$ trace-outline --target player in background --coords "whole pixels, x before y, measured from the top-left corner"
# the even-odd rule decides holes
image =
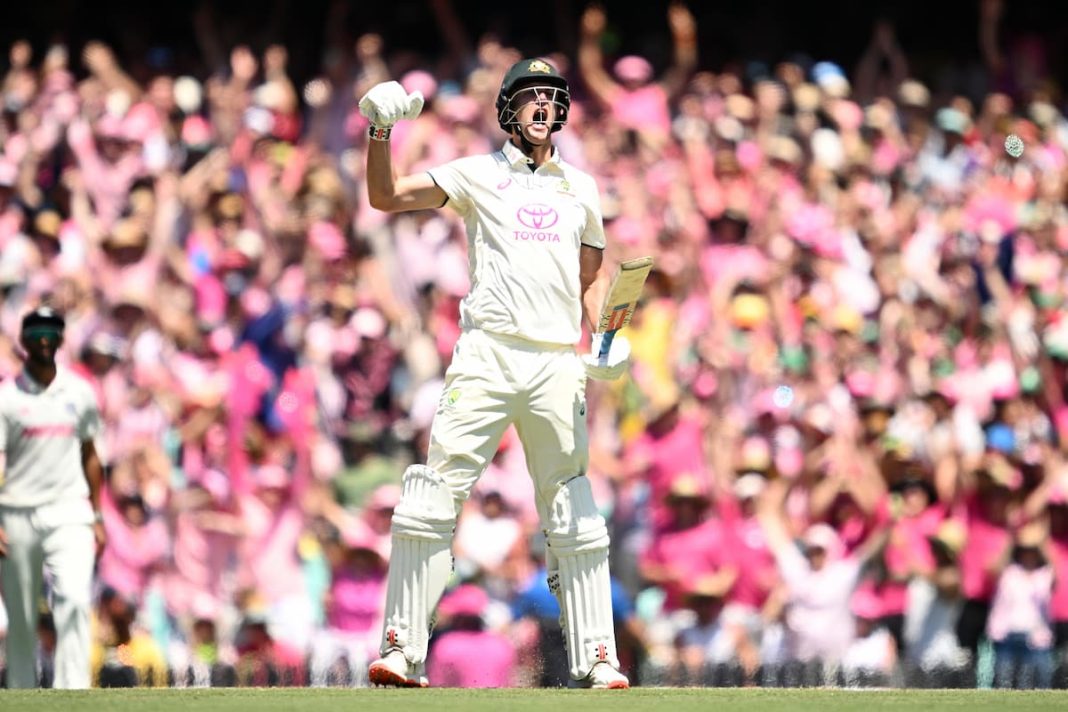
[[[472,288],[461,304],[461,336],[457,344],[434,420],[426,465],[413,465],[404,473],[401,500],[395,510],[381,658],[370,665],[370,681],[381,685],[426,686],[425,662],[432,615],[452,570],[451,544],[458,512],[495,452],[505,429],[514,422],[523,445],[548,546],[546,551],[549,586],[558,599],[571,676],[577,687],[626,688],[630,682],[618,671],[611,605],[607,528],[595,505],[587,477],[586,378],[615,379],[628,367],[629,343],[617,337],[605,362],[575,353],[584,314],[593,329],[599,310],[592,287],[601,268],[605,239],[598,192],[594,179],[561,159],[551,137],[566,124],[570,102],[567,82],[551,65],[539,59],[525,59],[512,66],[504,77],[496,103],[499,123],[510,139],[495,153],[461,158],[420,174],[398,177],[393,173],[389,135],[396,120],[416,118],[424,101],[418,93],[408,95],[396,81],[376,85],[360,100],[360,110],[371,122],[367,164],[368,195],[372,206],[387,212],[451,207],[463,218],[467,231]],[[591,353],[600,351],[597,334]]]
[[[51,596],[50,605],[56,630],[54,687],[74,689],[90,687],[90,621],[91,587],[95,559],[101,554],[106,539],[100,513],[100,490],[103,472],[93,441],[101,426],[96,400],[90,385],[54,361],[63,340],[64,318],[50,307],[40,307],[23,317],[19,341],[26,353],[24,371],[0,385],[0,585],[9,621],[7,640],[7,687],[30,688],[38,685],[36,665],[38,608],[44,573],[49,577]]]

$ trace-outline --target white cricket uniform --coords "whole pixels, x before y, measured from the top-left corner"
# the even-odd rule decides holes
[[[0,384],[0,449],[6,461],[3,480],[0,484],[0,524],[8,539],[8,556],[0,561],[0,582],[9,620],[7,643],[8,687],[35,687],[38,607],[44,571],[49,577],[52,599],[50,603],[57,634],[54,687],[61,688],[87,688],[90,682],[89,659],[90,640],[89,614],[94,563],[93,513],[81,459],[81,444],[96,437],[101,425],[95,396],[87,382],[60,366],[54,381],[44,388],[25,373]]]
[[[459,159],[430,170],[429,175],[448,196],[447,204],[460,214],[467,228],[471,290],[461,304],[461,336],[457,344],[433,424],[427,465],[443,476],[455,495],[457,511],[496,451],[504,431],[513,421],[521,438],[543,518],[560,483],[586,472],[585,369],[573,346],[580,338],[582,314],[579,253],[581,245],[603,249],[605,240],[598,190],[592,177],[561,160],[558,152],[532,172],[530,159],[508,141],[499,152]]]

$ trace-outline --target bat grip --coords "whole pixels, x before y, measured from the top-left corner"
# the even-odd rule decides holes
[[[614,329],[609,331],[604,332],[600,344],[599,352],[597,356],[598,362],[603,365],[607,364],[608,357],[613,340],[617,330]]]

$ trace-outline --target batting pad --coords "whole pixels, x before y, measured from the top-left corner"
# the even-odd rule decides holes
[[[608,560],[609,538],[606,526],[594,503],[588,480],[584,477],[577,477],[560,488],[552,503],[547,541],[551,556],[547,556],[549,585],[560,604],[562,629],[567,650],[571,678],[578,680],[586,677],[595,663],[605,661],[618,669],[611,602],[611,589]]]
[[[451,545],[455,526],[455,511],[451,491],[436,471],[423,465],[412,465],[405,471],[402,484],[402,494],[392,519],[392,552],[389,568],[383,637],[380,650],[383,656],[391,649],[401,649],[408,661],[414,665],[425,663],[433,612],[446,586],[452,571]]]

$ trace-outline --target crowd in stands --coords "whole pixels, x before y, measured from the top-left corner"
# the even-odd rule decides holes
[[[996,50],[997,2],[984,2],[979,35],[989,60],[989,85],[982,98],[940,93],[915,77],[890,24],[879,23],[857,67],[797,58],[751,72],[700,66],[695,17],[681,4],[670,5],[661,31],[673,39],[670,66],[605,52],[603,36],[612,18],[596,5],[582,12],[575,55],[548,54],[573,88],[569,125],[554,137],[562,156],[595,176],[601,188],[610,262],[651,253],[657,265],[628,334],[633,350],[631,374],[615,383],[589,383],[590,478],[613,535],[614,608],[624,670],[639,684],[1063,686],[1068,629],[1068,270],[1068,124],[1054,78],[1020,70]],[[368,207],[363,173],[367,126],[355,102],[374,83],[393,78],[428,99],[421,117],[395,126],[391,145],[399,174],[502,145],[493,105],[503,72],[522,54],[491,35],[479,38],[449,76],[429,57],[393,53],[384,37],[368,33],[324,62],[321,76],[299,87],[288,72],[286,47],[232,47],[227,65],[204,77],[162,71],[135,81],[108,45],[52,46],[37,57],[25,41],[9,47],[0,126],[0,378],[21,369],[16,336],[21,314],[44,300],[63,310],[68,325],[63,358],[94,386],[106,426],[97,449],[108,467],[103,508],[109,543],[99,563],[94,618],[94,681],[101,685],[361,685],[379,643],[390,520],[404,466],[423,459],[468,280],[463,227],[450,210],[388,215]],[[556,606],[545,581],[543,545],[522,450],[510,432],[467,504],[456,531],[455,581],[441,604],[428,670],[433,685],[553,685],[565,682]],[[444,34],[463,27],[448,3],[430,3]],[[47,671],[51,637],[43,608],[41,665]],[[1002,148],[1008,133],[1025,142],[1018,159]]]

